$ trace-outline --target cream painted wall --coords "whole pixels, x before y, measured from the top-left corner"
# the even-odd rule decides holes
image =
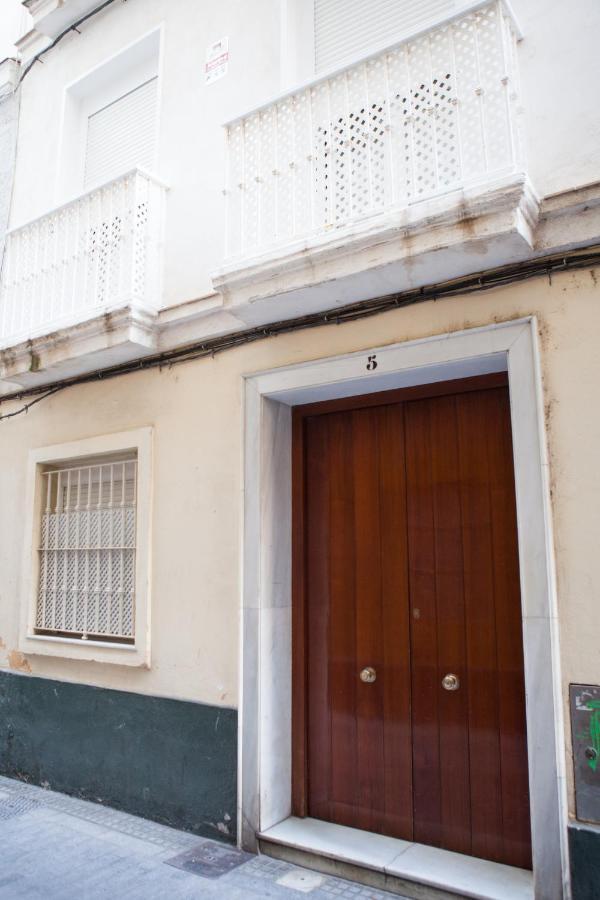
[[[271,98],[290,77],[291,59],[300,31],[294,5],[308,0],[217,0],[199,3],[194,0],[132,0],[111,5],[45,55],[43,65],[36,65],[23,83],[17,166],[11,223],[13,227],[69,199],[61,194],[59,172],[63,124],[61,114],[66,86],[152,29],[163,25],[163,61],[158,174],[171,186],[167,207],[164,302],[169,305],[199,297],[212,290],[210,274],[223,263],[224,231],[225,142],[222,122]],[[584,0],[568,5],[546,0],[514,0],[513,7],[525,35],[519,49],[522,86],[523,124],[527,145],[528,167],[535,189],[542,195],[579,186],[598,179],[597,149],[600,138],[600,110],[595,91],[600,77],[600,55],[595,44],[600,28],[600,5],[594,0]],[[203,82],[206,47],[223,36],[229,36],[230,58],[229,75],[209,86]]]
[[[193,363],[121,377],[113,381],[71,388],[39,404],[26,415],[1,424],[0,436],[0,666],[68,680],[225,705],[237,705],[242,499],[242,375],[263,369],[533,314],[539,317],[556,543],[564,697],[569,682],[600,682],[600,647],[597,606],[600,589],[600,556],[597,549],[600,530],[600,466],[600,418],[597,414],[597,386],[600,381],[600,354],[596,345],[600,326],[600,285],[595,274],[588,271],[528,282],[482,294],[427,303],[359,322],[282,336]],[[22,507],[28,449],[147,425],[155,426],[155,456],[153,535],[152,667],[148,670],[21,655],[17,649],[20,561],[24,536]]]

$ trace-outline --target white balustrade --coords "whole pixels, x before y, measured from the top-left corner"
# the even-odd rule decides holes
[[[276,246],[328,230],[519,170],[520,154],[516,123],[516,107],[518,96],[515,26],[502,0],[493,0],[343,70],[294,91],[228,124],[227,258],[254,256]]]
[[[7,234],[0,295],[0,346],[11,346],[33,337],[46,334],[126,305],[153,310],[159,305],[161,277],[160,265],[165,187],[146,172],[136,169]]]

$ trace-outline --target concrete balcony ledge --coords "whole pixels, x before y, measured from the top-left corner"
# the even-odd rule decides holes
[[[31,16],[32,29],[20,38],[17,45],[22,61],[27,63],[38,53],[42,52],[62,33],[87,16],[102,5],[102,0],[21,0]]]
[[[304,85],[227,124],[228,157],[226,262],[214,275],[213,282],[234,312],[250,324],[261,320],[260,302],[279,295],[278,314],[284,317],[318,309],[326,292],[330,304],[418,285],[420,262],[429,267],[428,252],[445,250],[438,270],[446,277],[513,260],[530,251],[538,204],[525,176],[521,147],[516,46],[521,36],[508,6],[499,0],[472,4],[452,17],[352,65]]]
[[[403,290],[524,259],[531,255],[540,207],[539,199],[526,176],[520,173],[425,201],[348,224],[304,240],[297,240],[252,257],[226,265],[213,275],[213,284],[224,296],[227,307],[247,324],[258,324],[273,318],[275,300],[278,317],[283,318]]]
[[[108,310],[98,316],[54,330],[50,334],[28,339],[8,348],[0,349],[0,380],[26,387],[50,383],[58,379],[72,377],[133,360],[157,352],[157,314],[134,304],[127,304],[123,307]]]
[[[102,5],[102,0],[23,0],[23,4],[31,15],[34,28],[37,32],[53,39],[83,17]]]
[[[68,377],[134,359],[157,350],[157,320],[162,292],[162,255],[165,185],[147,173],[137,168],[8,233],[0,292],[0,380],[23,385],[44,383],[55,377]]]

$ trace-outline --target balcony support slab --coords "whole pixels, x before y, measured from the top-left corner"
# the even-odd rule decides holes
[[[4,350],[0,350],[0,380],[14,383],[24,387],[34,386],[91,372],[98,368],[105,368],[152,354],[157,350],[157,314],[134,304],[117,309],[113,309],[84,322],[57,330],[48,335],[34,338]]]
[[[277,318],[288,318],[347,303],[417,287],[522,260],[531,255],[539,213],[539,199],[525,174],[517,174],[486,184],[457,191],[401,209],[358,221],[305,240],[292,243],[267,253],[222,267],[213,277],[214,287],[224,295],[226,307],[249,326],[273,320],[273,300],[277,300]]]

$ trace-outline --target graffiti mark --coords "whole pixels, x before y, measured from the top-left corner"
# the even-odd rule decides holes
[[[598,766],[600,754],[600,700],[588,700],[587,707],[591,712],[589,727],[589,736],[591,747],[596,753],[588,757],[587,764],[594,773]]]

